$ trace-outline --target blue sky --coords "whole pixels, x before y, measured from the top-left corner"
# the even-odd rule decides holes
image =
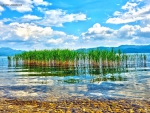
[[[73,1],[65,0],[19,0],[0,0],[0,30],[1,28],[0,37],[0,47],[10,47],[16,49],[28,50],[39,49],[65,48],[75,49],[80,48],[86,48],[104,46],[109,46],[113,47],[126,44],[131,45],[141,45],[150,44],[150,4],[149,0],[100,0],[87,0],[83,1],[79,0],[71,0]]]

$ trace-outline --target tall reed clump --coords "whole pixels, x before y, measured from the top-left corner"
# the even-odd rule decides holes
[[[89,60],[94,67],[100,67],[98,66],[107,67],[111,67],[120,66],[121,58],[122,58],[121,55],[122,54],[120,50],[116,51],[114,51],[113,47],[110,51],[106,50],[97,50],[99,49],[95,50],[92,50],[88,52],[88,56]]]
[[[80,66],[85,67],[88,65],[94,67],[114,67],[112,68],[121,67],[129,67],[127,66],[131,63],[128,62],[134,61],[136,64],[135,59],[139,58],[140,64],[142,61],[145,67],[146,63],[146,55],[139,55],[139,57],[136,56],[138,55],[127,55],[123,53],[119,50],[115,51],[113,48],[110,50],[98,50],[100,49],[92,50],[87,52],[83,51],[78,51],[66,49],[61,49],[43,50],[36,50],[32,51],[24,52],[20,54],[16,54],[13,58],[18,66],[19,62],[22,62],[23,65],[32,66],[39,66],[62,67],[76,67]],[[10,61],[10,57],[8,57],[9,62]]]
[[[9,56],[7,57],[8,61],[8,66],[11,66],[11,57]]]
[[[55,49],[51,50],[38,50],[37,52],[37,50],[25,52],[21,53],[23,54],[18,54],[14,56],[14,58],[16,62],[16,64],[18,64],[18,60],[22,60],[24,65],[35,66],[73,66],[74,64],[75,58],[79,57],[78,56],[78,52],[69,50],[70,49],[62,49],[64,50],[58,49]]]

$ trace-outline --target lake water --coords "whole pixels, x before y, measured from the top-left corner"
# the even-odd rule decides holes
[[[93,70],[91,72],[89,68],[79,68],[77,69],[78,73],[73,73],[59,74],[53,74],[53,76],[49,73],[56,72],[60,71],[58,72],[64,71],[64,70],[52,68],[53,69],[44,69],[43,67],[41,71],[39,67],[38,69],[40,71],[35,71],[36,69],[20,66],[8,66],[7,56],[0,56],[0,97],[9,98],[18,98],[33,99],[50,100],[54,100],[62,98],[74,97],[83,97],[106,98],[132,98],[144,100],[150,100],[150,54],[147,54],[147,62],[146,67],[141,66],[141,67],[128,68],[123,70],[119,70],[115,69],[109,70],[91,69]],[[105,73],[101,73],[98,71],[106,71]],[[44,70],[46,70],[46,74],[45,75]],[[47,76],[47,75],[51,75],[52,76]]]

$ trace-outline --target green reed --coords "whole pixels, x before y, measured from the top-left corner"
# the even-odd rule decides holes
[[[67,68],[76,67],[87,67],[87,65],[90,67],[101,67],[105,68],[106,67],[113,68],[122,67],[126,67],[126,68],[134,65],[139,66],[137,65],[146,66],[146,55],[142,54],[138,55],[139,54],[128,55],[124,53],[119,50],[115,51],[113,48],[110,50],[101,50],[97,49],[95,50],[91,50],[87,52],[83,51],[78,51],[66,49],[59,49],[45,50],[41,50],[27,51],[20,54],[15,54],[17,55],[13,56],[14,61],[16,62],[15,65],[19,65],[20,61],[22,65],[30,66],[34,66],[47,67],[45,66],[52,67],[63,67]],[[10,56],[9,55],[8,58],[9,64],[11,60]]]

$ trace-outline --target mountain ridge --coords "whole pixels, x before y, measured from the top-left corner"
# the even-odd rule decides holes
[[[121,45],[117,47],[101,47],[103,46],[92,48],[82,48],[77,50],[80,51],[87,51],[99,49],[100,50],[111,50],[112,48],[116,51],[120,49],[122,52],[127,53],[150,53],[150,45]]]
[[[112,50],[110,49],[114,48],[115,52],[116,51],[120,49],[122,52],[127,53],[150,53],[150,45],[121,45],[117,47],[106,47],[101,46],[93,48],[82,48],[75,50],[78,51],[85,51],[87,52],[91,50],[97,50],[95,49],[104,50]],[[1,47],[0,50],[0,56],[12,56],[16,54],[19,54],[25,51],[23,50],[17,50],[7,47]]]
[[[0,56],[12,56],[16,54],[18,54],[23,52],[23,50],[17,50],[7,47],[1,47],[0,50]]]

